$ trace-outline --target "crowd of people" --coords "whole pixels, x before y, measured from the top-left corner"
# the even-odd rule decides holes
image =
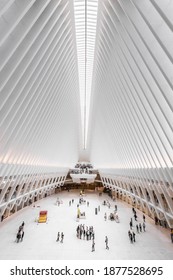
[[[136,209],[133,206],[132,209],[133,218],[132,216],[129,223],[128,236],[131,244],[136,242],[136,237],[141,233],[146,231],[146,218],[144,214],[142,216],[142,220],[140,215],[140,217],[138,217]],[[77,226],[76,231],[76,235],[78,239],[81,239],[89,241],[90,240],[92,241],[92,245],[91,250],[93,253],[95,250],[95,234],[94,227],[92,226],[86,226],[85,224],[81,224]],[[117,212],[117,205],[114,205],[115,209],[112,209],[110,202],[108,200],[104,200],[101,205],[107,206],[113,210],[113,212],[107,214],[105,211],[104,216],[104,220],[107,221],[107,219],[112,220],[110,221],[115,220],[119,221],[119,218]],[[16,237],[16,242],[18,243],[23,241],[24,235],[24,227],[25,223],[23,221],[22,223],[18,229]],[[79,201],[76,201],[77,202],[77,206],[79,209],[79,205],[85,203],[88,207],[89,205],[89,201],[84,200],[82,195],[79,196]],[[56,242],[58,242],[63,243],[64,239],[64,233],[62,232],[58,232],[57,235]],[[105,236],[105,241],[106,249],[109,250],[108,242],[108,238],[109,237]],[[70,199],[72,200],[69,200],[69,206],[71,206],[75,201],[74,199]],[[171,229],[171,240],[173,243],[173,229]],[[100,204],[97,208],[96,215],[100,210]],[[59,198],[58,197],[56,203],[60,204],[61,202]],[[155,219],[155,224],[157,224],[159,220]]]
[[[72,174],[80,174],[84,173],[88,174],[92,174],[93,166],[91,164],[79,163],[74,166],[76,167],[69,172]]]
[[[93,226],[86,226],[83,224],[79,225],[78,225],[76,229],[76,232],[77,238],[87,240],[91,240],[95,239],[95,235]]]
[[[131,243],[132,243],[136,242],[136,238],[135,229],[136,227],[136,233],[138,233],[138,234],[146,231],[146,219],[144,213],[143,216],[143,222],[138,222],[138,218],[137,213],[134,207],[132,207],[133,217],[134,217],[134,221],[133,222],[133,218],[131,218],[129,223],[130,229],[128,231],[128,236]]]
[[[83,225],[85,224],[81,224],[77,226],[76,230],[76,234],[77,238],[85,240],[90,240],[92,241],[92,245],[91,252],[94,252],[95,250],[95,234],[93,226],[88,226],[90,227]],[[108,238],[109,237],[105,236],[105,241],[106,249],[109,250],[108,242]]]

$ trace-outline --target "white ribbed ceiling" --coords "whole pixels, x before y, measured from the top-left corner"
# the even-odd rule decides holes
[[[88,145],[86,151],[89,160],[97,167],[115,168],[121,170],[130,169],[153,168],[166,169],[168,177],[172,179],[173,143],[173,33],[173,1],[163,0],[108,0],[92,1],[76,0],[72,1],[68,0],[5,0],[0,2],[0,123],[0,158],[2,166],[1,174],[15,172],[15,166],[45,166],[51,168],[59,166],[72,166],[78,161],[83,144],[82,134],[87,134],[85,128],[89,127],[88,131]],[[91,92],[91,108],[89,112]],[[89,126],[87,120],[90,116]]]
[[[17,0],[13,1],[1,1],[0,36],[0,137],[0,160],[2,165],[1,174],[6,171],[7,166],[11,166],[8,172],[15,172],[14,165],[31,166],[44,166],[50,168],[68,166],[74,165],[78,159],[78,153],[80,146],[80,132],[81,128],[80,113],[80,104],[78,78],[78,73],[73,8],[71,1],[65,0],[44,0],[40,1]]]
[[[92,96],[92,112],[90,120],[90,158],[91,162],[99,167],[103,167],[121,169],[160,168],[168,170],[169,176],[173,177],[172,171],[173,161],[173,47],[173,12],[173,1],[135,0],[121,0],[117,1],[109,0],[107,1],[100,1],[98,18],[99,18],[94,66]]]

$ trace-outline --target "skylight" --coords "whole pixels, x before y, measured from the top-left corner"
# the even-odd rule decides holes
[[[91,89],[92,79],[93,65],[95,44],[96,30],[97,18],[98,0],[74,0],[74,10],[75,18],[76,38],[77,47],[78,65],[79,79],[80,95],[80,99],[82,119],[83,139],[83,149],[86,149],[89,112],[90,102]]]

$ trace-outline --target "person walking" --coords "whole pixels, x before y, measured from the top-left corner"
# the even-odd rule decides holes
[[[129,229],[128,233],[129,239],[132,244],[133,242],[133,237],[131,231]]]
[[[16,237],[16,242],[19,243],[19,241],[21,238],[21,232],[19,230]]]
[[[93,236],[94,236],[93,232],[89,229],[89,240],[93,240],[94,239]]]
[[[58,232],[57,237],[56,243],[57,242],[59,242],[60,238],[60,232]]]
[[[145,233],[146,230],[146,226],[144,221],[143,223],[143,230]]]
[[[135,236],[135,232],[132,232],[133,242],[136,242]]]
[[[85,227],[83,230],[83,239],[85,239],[86,234]]]
[[[170,232],[171,238],[171,240],[173,244],[173,228],[171,228],[171,234]]]
[[[154,221],[155,219],[155,225],[158,225],[158,219],[155,215]]]
[[[139,232],[139,227],[137,223],[136,225],[136,230],[138,234]]]
[[[92,245],[92,252],[96,251],[95,250],[95,242],[93,238]]]
[[[86,232],[87,241],[88,239],[89,241],[89,236],[90,234],[88,229]]]
[[[105,212],[104,217],[105,222],[107,219],[107,214]]]
[[[145,215],[143,213],[143,222],[145,222]]]
[[[61,236],[61,243],[63,243],[64,237],[64,233],[62,231]]]
[[[108,241],[108,237],[106,235],[105,239],[106,249],[109,250]]]
[[[23,230],[23,226],[21,225],[20,224],[18,231],[19,232],[21,232]]]
[[[130,226],[131,231],[132,230],[132,226],[133,226],[132,222],[132,218],[129,224]]]
[[[134,217],[136,222],[137,220],[137,216],[135,212]]]
[[[132,244],[133,242],[133,237],[132,232],[130,235],[130,240]]]
[[[128,235],[130,241],[131,239],[131,232],[132,231],[128,230]]]
[[[82,239],[82,237],[83,231],[81,227],[79,233],[79,238]]]
[[[21,240],[22,243],[24,236],[24,231],[22,231],[20,240]]]
[[[142,231],[142,227],[140,222],[139,224],[139,229],[141,233]]]

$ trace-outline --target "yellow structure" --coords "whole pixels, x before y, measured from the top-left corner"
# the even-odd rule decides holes
[[[47,220],[47,211],[40,211],[39,216],[38,222],[41,223],[45,223]]]

